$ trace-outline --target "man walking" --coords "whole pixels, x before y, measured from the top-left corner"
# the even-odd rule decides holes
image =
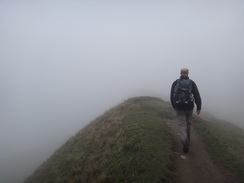
[[[178,79],[172,84],[170,97],[172,106],[176,112],[178,118],[179,124],[179,130],[183,147],[183,152],[188,154],[190,142],[190,138],[191,120],[194,107],[194,103],[195,103],[197,107],[196,112],[197,115],[199,115],[201,110],[201,98],[197,86],[194,81],[190,80],[188,76],[189,72],[187,68],[183,68],[180,73],[181,75],[179,79]]]

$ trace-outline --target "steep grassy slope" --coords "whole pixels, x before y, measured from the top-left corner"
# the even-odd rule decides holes
[[[27,183],[114,183],[119,182],[148,183],[173,182],[174,166],[172,163],[172,138],[166,126],[162,123],[163,119],[176,117],[169,103],[158,98],[146,97],[137,97],[128,100],[106,112],[106,113],[96,119],[70,139],[45,162],[24,182]],[[218,119],[205,120],[195,117],[193,122],[193,126],[202,137],[208,150],[216,162],[222,167],[224,167],[237,174],[240,180],[244,181],[244,130],[228,122],[217,120]]]
[[[69,140],[32,174],[24,183],[67,183],[96,182],[104,183],[129,182],[148,183],[171,182],[172,178],[172,166],[171,155],[172,141],[167,129],[162,122],[162,117],[172,118],[173,116],[169,104],[158,98],[144,97],[140,97],[130,99],[108,111],[103,115],[92,122]]]
[[[243,129],[228,122],[216,119],[208,120],[203,120],[199,118],[195,118],[193,123],[195,128],[202,137],[207,146],[208,151],[209,151],[219,165],[224,167],[230,170],[236,174],[239,178],[241,180],[244,182],[244,131]]]

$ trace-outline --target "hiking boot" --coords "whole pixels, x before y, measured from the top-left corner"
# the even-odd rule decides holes
[[[189,151],[189,147],[185,146],[183,148],[183,152],[186,153],[190,152]]]

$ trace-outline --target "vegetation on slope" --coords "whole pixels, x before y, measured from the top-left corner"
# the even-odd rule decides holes
[[[162,123],[162,119],[168,118],[172,119],[176,117],[169,103],[165,102],[158,98],[146,97],[137,97],[128,100],[106,112],[106,113],[96,119],[70,139],[33,173],[24,183],[86,183],[90,182],[95,183],[137,182],[144,183],[153,182],[157,183],[162,182],[172,182],[174,173],[172,161],[172,139],[166,126]],[[202,137],[209,152],[219,165],[228,169],[237,174],[240,179],[244,182],[244,130],[228,122],[213,119],[205,120],[195,117],[193,122],[193,126]]]
[[[210,121],[211,120],[203,120],[199,118],[195,118],[193,123],[195,128],[202,137],[207,146],[207,148],[210,153],[214,158],[218,164],[228,169],[233,172],[244,182],[244,173],[243,175],[244,169],[244,130],[228,122],[220,120],[215,119]]]
[[[172,113],[169,112],[170,106],[165,102],[158,98],[144,97],[136,97],[128,100],[107,112],[95,120],[69,140],[35,171],[33,175],[28,178],[24,183],[80,183],[84,182],[103,183],[129,182],[148,183],[171,182],[173,173],[172,172],[172,141],[169,132],[162,122],[162,117],[173,118]]]

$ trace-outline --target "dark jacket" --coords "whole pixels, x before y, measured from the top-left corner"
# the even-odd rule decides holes
[[[173,96],[174,89],[176,84],[177,84],[177,80],[173,82],[171,89],[170,97],[171,103],[174,109],[181,110],[192,110],[194,107],[194,102],[191,102],[187,105],[183,107],[185,108],[177,108],[177,106],[175,104]],[[192,83],[192,93],[194,97],[196,106],[197,106],[197,110],[201,110],[201,97],[199,92],[197,86],[193,80]],[[189,79],[189,77],[187,76],[181,76],[180,79]]]

